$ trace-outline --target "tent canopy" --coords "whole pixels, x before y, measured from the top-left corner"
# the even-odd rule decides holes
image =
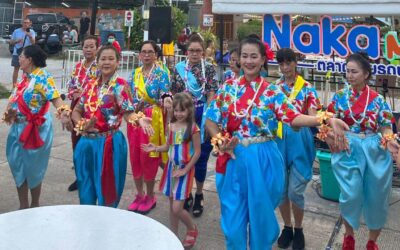
[[[376,15],[374,16],[398,15],[400,8],[400,0],[212,0],[212,9],[213,13],[220,14],[290,14],[313,15],[320,15],[324,14],[329,15],[351,15],[355,14],[362,15]]]

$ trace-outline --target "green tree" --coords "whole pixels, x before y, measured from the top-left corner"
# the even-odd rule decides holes
[[[172,39],[176,41],[181,31],[185,26],[185,25],[187,22],[187,14],[186,14],[180,9],[176,7],[172,7]]]
[[[262,21],[260,20],[249,20],[248,22],[241,24],[238,28],[237,32],[239,41],[251,34],[255,34],[259,35],[260,38],[262,34]]]

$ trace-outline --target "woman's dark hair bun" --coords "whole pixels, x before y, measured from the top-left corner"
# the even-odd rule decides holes
[[[358,54],[368,61],[369,63],[370,59],[368,54],[365,50],[361,50],[355,53]]]

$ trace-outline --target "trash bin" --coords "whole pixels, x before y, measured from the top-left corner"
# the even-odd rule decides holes
[[[339,199],[340,192],[339,185],[334,174],[332,170],[331,161],[331,153],[329,152],[318,150],[317,153],[317,158],[319,159],[320,167],[321,192],[321,196],[327,199],[331,200],[338,201]]]

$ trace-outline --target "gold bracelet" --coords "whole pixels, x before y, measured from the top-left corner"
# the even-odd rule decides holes
[[[137,113],[132,113],[129,117],[128,122],[135,126],[136,126],[141,118],[145,118],[146,117],[144,113],[143,112],[139,112]]]
[[[225,141],[230,139],[230,137],[229,133],[225,133],[223,136],[221,133],[219,133],[217,134],[211,138],[211,144],[213,147],[213,152],[216,153],[223,153],[223,151],[220,147]]]
[[[75,131],[77,135],[82,134],[83,134],[85,127],[86,124],[88,120],[84,118],[83,117],[80,121],[79,120],[75,126],[74,131]]]
[[[330,112],[326,111],[318,111],[316,116],[318,120],[318,122],[322,125],[328,125],[327,122],[331,117],[332,119],[334,114]]]
[[[64,104],[62,105],[61,105],[57,108],[57,112],[55,114],[57,118],[57,119],[61,119],[61,116],[64,111],[67,111],[67,114],[69,117],[72,111],[68,105]]]
[[[387,149],[388,142],[398,138],[398,135],[393,133],[390,133],[382,135],[381,142],[380,141],[381,146],[383,149]]]
[[[320,124],[322,125],[320,126],[317,134],[316,137],[320,140],[324,142],[325,142],[327,137],[328,137],[328,133],[332,130],[330,127],[324,124]]]

